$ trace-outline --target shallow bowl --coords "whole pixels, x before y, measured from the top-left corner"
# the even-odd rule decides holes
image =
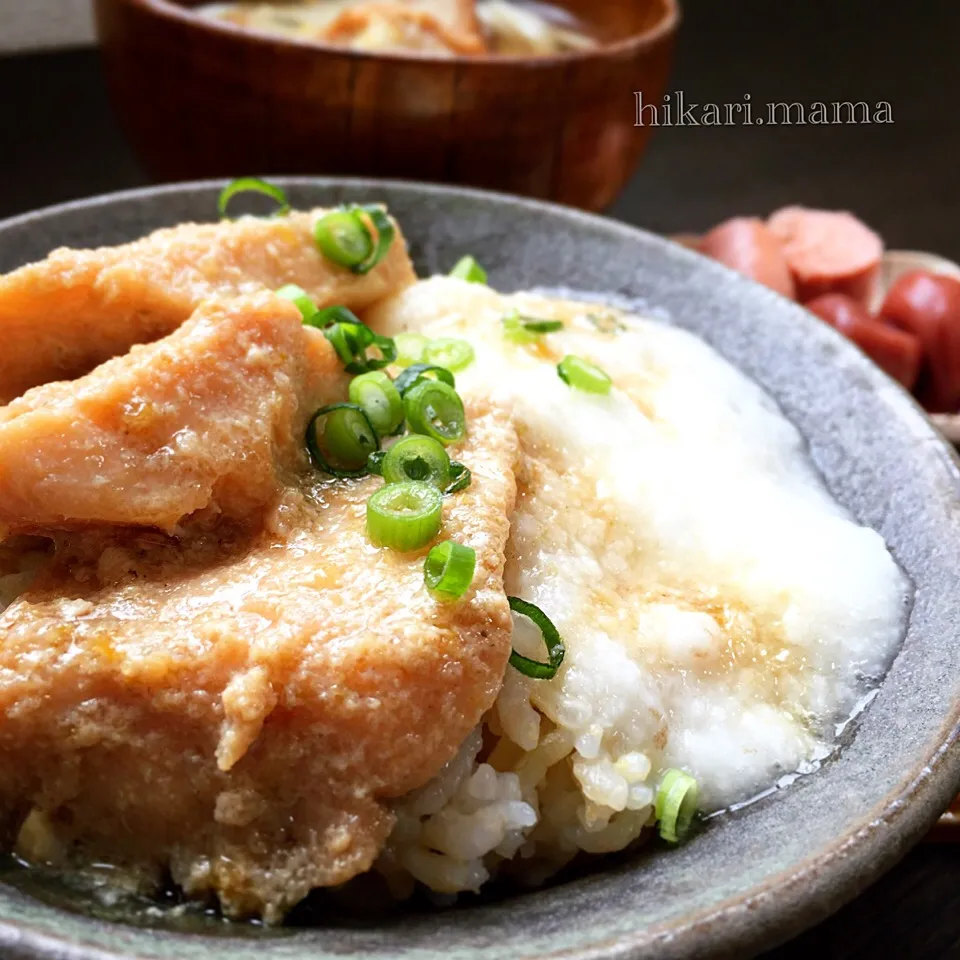
[[[903,647],[873,702],[844,735],[844,747],[818,771],[736,813],[715,818],[688,844],[674,851],[652,848],[548,889],[440,911],[401,914],[360,923],[341,916],[320,927],[274,931],[251,940],[248,927],[220,928],[218,936],[191,935],[94,918],[84,910],[69,912],[0,885],[0,957],[54,960],[322,960],[361,956],[368,960],[495,960],[529,958],[600,960],[748,957],[791,936],[835,911],[896,862],[929,828],[960,787],[960,665],[956,653],[960,603],[956,582],[960,561],[960,478],[956,459],[913,401],[839,335],[800,308],[711,261],[642,231],[575,211],[499,195],[395,182],[289,180],[290,199],[298,206],[365,200],[384,200],[403,223],[420,273],[447,270],[461,253],[472,252],[489,268],[493,285],[506,290],[539,285],[601,291],[631,300],[699,335],[766,389],[805,436],[812,457],[831,491],[861,521],[879,530],[917,589]],[[142,190],[55,208],[0,223],[0,270],[8,270],[61,244],[84,246],[128,240],[156,227],[214,216],[218,185],[206,183]]]

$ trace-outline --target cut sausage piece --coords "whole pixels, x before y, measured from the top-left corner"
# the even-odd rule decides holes
[[[881,238],[850,213],[814,210],[792,205],[776,212],[766,221],[769,228],[782,243],[786,260],[795,280],[798,300],[803,304],[825,293],[841,293],[867,304],[878,280],[883,247]]]
[[[918,337],[924,351],[924,361],[917,393],[924,406],[932,412],[956,412],[960,407],[960,281],[952,277],[921,271],[912,271],[901,276],[890,290],[881,309],[881,318],[891,324]]]
[[[873,318],[862,304],[842,294],[825,294],[806,304],[807,309],[841,332],[863,350],[881,369],[908,389],[912,389],[917,380],[921,362],[921,347],[919,339],[913,335],[889,326]]]
[[[753,218],[732,218],[717,226],[702,238],[699,244],[699,251],[785,296],[794,299],[795,287],[780,241],[761,220]]]
[[[82,376],[104,361],[127,351],[133,344],[149,342],[170,334],[205,300],[229,298],[266,289],[275,290],[289,283],[300,285],[320,307],[338,303],[358,311],[416,280],[399,227],[387,256],[370,272],[361,276],[324,258],[313,241],[314,222],[327,211],[317,210],[271,219],[249,217],[212,224],[185,224],[162,230],[127,245],[89,250],[57,249],[44,260],[0,277],[0,404],[39,384]]]

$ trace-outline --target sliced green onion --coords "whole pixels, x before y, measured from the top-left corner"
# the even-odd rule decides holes
[[[530,678],[548,680],[554,678],[563,662],[565,654],[565,645],[555,626],[546,614],[534,604],[515,597],[507,597],[511,610],[531,620],[540,630],[548,652],[548,662],[544,663],[527,658],[514,651],[510,655],[510,664],[521,673]]]
[[[306,322],[320,330],[336,323],[345,323],[365,327],[361,320],[347,307],[340,305],[334,305],[320,309],[316,309],[314,313]],[[372,331],[370,331],[371,337],[370,342],[372,342]]]
[[[613,313],[589,313],[586,318],[599,332],[607,334],[615,334],[626,330],[628,328]]]
[[[276,291],[277,295],[294,303],[300,311],[305,323],[312,325],[311,321],[319,312],[317,307],[307,293],[300,287],[294,284],[290,284],[282,287]]]
[[[442,496],[436,488],[427,483],[411,481],[384,486],[371,497],[367,504],[367,532],[372,542],[377,546],[386,547],[403,552],[420,549],[428,543],[439,533],[442,520]]]
[[[380,357],[366,357],[366,364],[368,369],[373,370],[381,369],[394,363],[397,355],[396,346],[391,338],[375,334],[373,346],[379,351]]]
[[[374,428],[380,436],[389,436],[402,424],[404,417],[403,401],[390,378],[383,371],[378,370],[363,374],[354,378],[349,385],[349,401],[363,409]]]
[[[446,446],[461,441],[466,433],[466,417],[462,400],[453,388],[445,383],[427,379],[410,388],[403,396],[406,419],[411,432],[431,437]]]
[[[609,394],[612,384],[612,380],[601,368],[577,356],[567,355],[556,368],[561,379],[571,387],[587,392],[598,394]]]
[[[365,274],[374,268],[386,255],[395,237],[395,226],[382,208],[374,205],[351,205],[328,213],[317,221],[314,227],[315,244],[326,258],[359,274]]]
[[[466,341],[455,338],[440,338],[429,342],[424,352],[424,359],[427,363],[444,368],[454,373],[461,371],[470,365],[475,360],[475,353],[473,347]]]
[[[486,284],[488,277],[486,270],[479,264],[473,256],[467,255],[460,259],[450,273],[450,276],[471,283]]]
[[[233,180],[221,191],[218,202],[218,210],[221,218],[226,218],[228,205],[233,197],[240,193],[247,192],[254,192],[268,196],[275,200],[280,205],[274,216],[281,216],[289,212],[291,208],[284,190],[260,178],[250,177],[244,177]]]
[[[337,210],[327,214],[314,224],[314,236],[315,242],[321,253],[329,260],[339,265],[353,269],[367,260],[373,252],[374,242],[370,232],[359,218],[347,210]]]
[[[450,459],[441,443],[429,436],[413,435],[398,441],[388,452],[382,464],[382,476],[387,484],[411,481],[428,482],[442,492],[446,490],[451,481]]]
[[[444,491],[445,496],[452,495],[468,488],[472,482],[472,473],[465,465],[457,461],[451,461],[450,466],[450,470],[451,482]]]
[[[541,335],[558,332],[564,329],[564,323],[560,320],[540,319],[520,316],[519,321],[525,332]]]
[[[446,600],[460,600],[472,584],[476,567],[476,553],[473,548],[450,541],[446,541],[432,548],[427,556],[424,566],[424,579],[429,590],[440,598]]]
[[[437,380],[447,384],[451,387],[455,387],[455,379],[452,373],[444,367],[423,363],[415,363],[401,373],[394,382],[399,393],[403,396],[407,391],[420,382],[426,380]],[[435,377],[428,376],[435,373]]]
[[[401,366],[406,367],[423,360],[424,352],[429,340],[426,336],[416,333],[405,332],[395,335],[394,340],[397,347],[398,355],[396,363]]]
[[[368,457],[380,447],[378,435],[363,409],[353,404],[337,403],[319,409],[310,419],[306,433],[306,442],[311,459],[320,470],[339,478],[358,477],[367,474]],[[318,435],[319,423],[325,417],[322,441]]]
[[[671,843],[677,843],[683,840],[689,831],[696,811],[698,799],[698,786],[696,780],[688,774],[678,769],[670,769],[664,776],[657,793],[655,804],[655,815],[659,825],[659,831],[662,838]]]
[[[396,360],[396,347],[392,339],[375,334],[348,309],[342,306],[331,306],[318,311],[305,323],[320,328],[337,353],[347,372],[358,374],[381,369]],[[372,356],[367,352],[370,347],[376,348],[381,356]]]
[[[361,322],[338,321],[322,327],[324,335],[334,348],[345,368],[353,372],[366,372],[366,349],[373,344],[373,333]],[[362,365],[362,370],[354,369]]]
[[[378,450],[368,456],[367,469],[370,474],[378,476],[382,476],[382,465],[386,455],[386,451],[382,450]]]
[[[542,319],[524,316],[516,310],[514,313],[501,319],[505,337],[513,342],[520,344],[536,342],[541,336],[564,329],[564,321]]]
[[[354,272],[365,274],[379,264],[387,254],[395,238],[396,231],[393,222],[381,207],[374,205],[360,205],[354,208],[354,212],[362,221],[366,221],[376,233],[375,247],[373,252],[366,262],[355,268]]]
[[[362,329],[355,325],[338,322],[327,326],[323,329],[324,335],[334,348],[340,360],[346,366],[354,364],[360,354],[365,355],[366,346],[372,342],[372,336],[368,342]]]

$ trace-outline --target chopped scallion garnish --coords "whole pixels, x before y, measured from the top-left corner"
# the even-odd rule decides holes
[[[465,340],[454,338],[440,338],[428,342],[423,354],[423,358],[426,363],[441,367],[455,373],[467,368],[475,359],[475,353],[473,347]]]
[[[430,484],[421,482],[406,482],[387,485],[376,492],[367,502],[367,532],[372,542],[377,546],[386,547],[403,552],[420,549],[428,543],[439,533],[442,521],[442,494]]]
[[[442,382],[426,379],[408,389],[403,395],[404,408],[408,425],[411,432],[431,437],[446,446],[461,441],[466,433],[466,416],[462,400],[452,386]]]
[[[534,318],[520,317],[520,324],[526,332],[541,335],[558,332],[564,328],[564,323],[560,320],[543,320]]]
[[[387,453],[382,465],[382,476],[387,484],[411,481],[428,482],[443,493],[451,483],[451,464],[449,456],[440,442],[428,436],[412,435],[397,442]]]
[[[386,255],[395,237],[395,227],[383,209],[374,205],[351,205],[331,212],[320,218],[314,226],[314,237],[317,247],[328,260],[359,274],[365,274],[374,268]]]
[[[558,332],[564,329],[564,321],[543,319],[521,315],[517,310],[501,320],[505,337],[515,343],[522,344],[535,342],[543,335]]]
[[[689,831],[696,811],[698,799],[698,788],[696,780],[688,774],[678,769],[670,769],[665,774],[658,790],[655,803],[655,815],[659,825],[659,831],[662,838],[671,843],[677,843],[683,840]]]
[[[359,318],[347,307],[340,305],[332,305],[315,311],[309,318],[305,318],[305,322],[309,325],[319,329],[323,329],[337,323],[353,324],[359,327],[365,326]]]
[[[381,437],[393,434],[402,423],[404,418],[403,402],[391,379],[381,369],[356,376],[349,385],[349,400],[363,409],[374,428]]]
[[[486,270],[479,264],[473,256],[468,255],[461,258],[450,273],[450,276],[456,278],[472,283],[486,284],[488,277]]]
[[[474,548],[446,540],[431,549],[424,563],[424,577],[426,585],[431,592],[440,599],[452,601],[461,599],[470,587],[474,577],[476,566],[476,554]]]
[[[317,307],[304,289],[294,284],[289,284],[282,287],[276,291],[277,295],[294,303],[300,311],[304,321],[312,325],[311,321],[319,312]]]
[[[607,334],[615,334],[626,330],[628,328],[612,313],[591,313],[586,315],[586,318],[599,332]]]
[[[359,477],[366,474],[369,455],[380,448],[379,438],[365,411],[357,405],[346,403],[337,403],[319,409],[310,419],[306,433],[306,443],[311,459],[318,468],[337,478]]]
[[[428,337],[417,333],[404,332],[396,335],[394,339],[398,352],[396,363],[404,368],[423,360],[425,350],[429,342]]]
[[[508,602],[512,611],[528,618],[539,628],[548,651],[548,662],[544,663],[527,658],[514,650],[510,657],[510,664],[521,673],[530,678],[548,680],[554,678],[563,662],[565,654],[565,645],[556,627],[543,611],[532,603],[510,596]]]
[[[439,380],[452,388],[455,387],[455,379],[453,374],[447,369],[443,367],[424,363],[415,363],[410,366],[399,375],[394,382],[398,391],[402,396],[410,389],[423,380]]]
[[[327,214],[316,222],[314,229],[314,236],[317,247],[327,259],[339,265],[353,269],[367,260],[373,252],[373,240],[370,232],[359,218],[352,213],[344,210],[338,210]]]
[[[226,218],[228,206],[233,197],[243,192],[253,192],[268,196],[274,200],[280,205],[274,216],[282,216],[291,210],[286,194],[283,189],[260,178],[252,177],[244,177],[233,180],[221,191],[218,201],[218,211],[222,219]]]
[[[457,461],[451,461],[450,468],[451,481],[443,493],[447,496],[449,496],[462,491],[470,487],[472,482],[472,473],[465,465]]]
[[[378,450],[368,456],[367,469],[370,474],[378,476],[382,476],[382,465],[386,455],[386,451],[382,450]]]
[[[376,334],[344,306],[331,306],[318,311],[305,322],[312,326],[319,327],[336,351],[347,372],[358,374],[381,369],[396,360],[396,348],[393,340]],[[372,347],[379,351],[379,356],[371,355],[366,351]]]
[[[608,394],[612,386],[612,380],[602,369],[578,356],[567,355],[557,367],[558,374],[563,381],[573,388],[596,394]]]

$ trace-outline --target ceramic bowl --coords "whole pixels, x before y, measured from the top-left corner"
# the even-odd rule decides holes
[[[670,852],[655,846],[538,891],[433,911],[401,912],[359,922],[338,914],[314,926],[265,932],[221,924],[203,934],[175,932],[162,917],[146,930],[144,918],[116,909],[112,920],[74,898],[72,911],[0,885],[0,956],[22,960],[330,960],[347,958],[425,960],[626,960],[752,956],[828,916],[894,864],[930,827],[960,787],[960,662],[956,653],[960,603],[956,582],[960,561],[960,476],[956,459],[913,401],[835,332],[792,303],[685,249],[633,228],[567,209],[481,192],[391,182],[287,180],[295,206],[377,200],[387,202],[405,228],[420,273],[448,270],[460,254],[470,251],[486,265],[495,286],[508,290],[538,285],[608,292],[697,333],[769,392],[806,438],[811,456],[833,494],[862,522],[877,528],[916,587],[904,644],[875,699],[844,735],[841,751],[819,770],[743,809],[711,820],[688,844]],[[0,269],[8,270],[61,244],[85,246],[128,240],[154,228],[190,219],[214,219],[218,185],[206,183],[145,190],[53,208],[0,224]]]

